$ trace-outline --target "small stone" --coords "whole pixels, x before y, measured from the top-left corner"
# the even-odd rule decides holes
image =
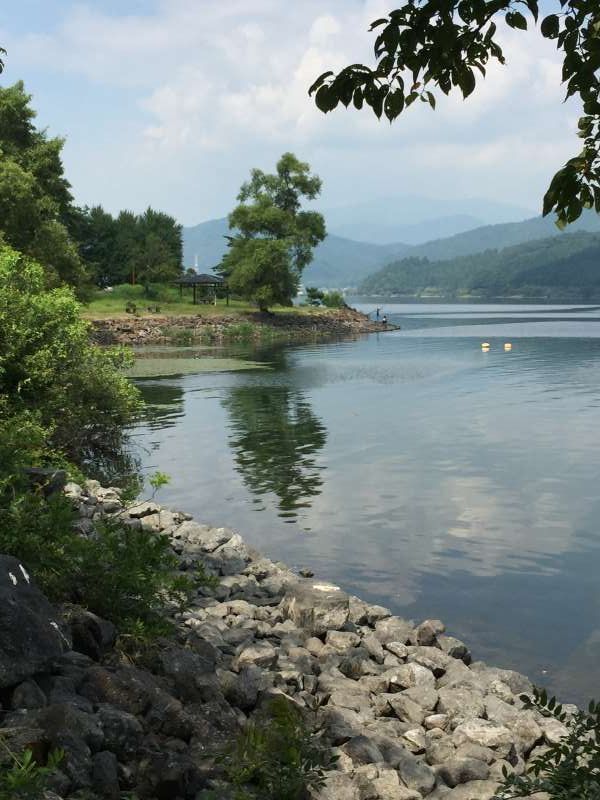
[[[139,519],[149,515],[158,513],[161,509],[159,505],[152,501],[146,501],[139,503],[132,506],[127,509],[127,514],[132,518]]]
[[[371,739],[363,735],[359,735],[352,738],[344,745],[342,749],[352,760],[354,764],[370,764],[383,762],[383,755],[379,749]]]
[[[441,713],[436,713],[438,714],[433,714],[426,717],[425,718],[423,723],[425,728],[429,730],[437,728],[443,730],[447,728],[449,722],[449,718],[447,714]]]
[[[426,751],[427,741],[421,728],[412,728],[404,733],[402,737],[402,743],[411,752],[416,755],[424,753]]]
[[[99,796],[108,800],[117,800],[121,796],[120,791],[118,777],[118,764],[116,756],[112,753],[108,751],[100,751],[93,756],[92,761],[92,785],[94,790]]]
[[[406,659],[408,655],[408,647],[404,643],[397,641],[392,641],[385,644],[385,649],[389,651],[393,655],[402,660]]]
[[[384,662],[385,655],[383,647],[378,639],[372,634],[364,636],[361,642],[362,647],[364,647],[376,663],[381,664]]]
[[[314,572],[311,570],[307,568],[301,568],[299,571],[299,575],[302,577],[306,578],[310,578],[314,577]]]
[[[543,733],[544,739],[548,745],[558,744],[562,738],[569,734],[566,726],[558,720],[552,717],[548,718],[543,718],[539,724]]]
[[[445,635],[437,635],[437,641],[439,646],[446,654],[453,658],[462,660],[467,665],[471,663],[471,653],[463,642],[453,637]]]
[[[299,582],[288,588],[285,596],[281,603],[281,611],[299,627],[307,631],[310,635],[319,636],[325,635],[329,631],[340,631],[348,620],[349,614],[349,597],[336,586],[330,584],[311,581]]]
[[[402,696],[407,697],[415,702],[423,709],[428,712],[433,711],[438,703],[438,692],[429,685],[420,685],[408,689],[403,692]]]
[[[29,680],[21,683],[14,689],[11,698],[11,709],[36,709],[41,708],[47,705],[47,697],[34,680]]]
[[[470,688],[441,688],[439,691],[439,701],[438,710],[454,720],[464,720],[482,717],[485,711],[484,697],[482,693]]]
[[[345,632],[333,630],[328,632],[326,636],[325,643],[333,647],[340,652],[346,652],[352,648],[356,647],[360,643],[360,638],[357,634],[349,632]]]
[[[399,642],[405,644],[408,642],[414,632],[412,624],[397,617],[390,617],[376,621],[375,628],[375,635],[384,646],[389,642]]]
[[[388,701],[397,717],[402,721],[413,722],[419,724],[423,722],[425,714],[423,708],[402,693],[398,693],[389,697]]]
[[[505,727],[483,719],[465,721],[458,725],[454,732],[453,737],[454,745],[459,746],[467,742],[471,742],[494,749],[501,746],[510,745],[513,743],[513,736],[509,730]]]

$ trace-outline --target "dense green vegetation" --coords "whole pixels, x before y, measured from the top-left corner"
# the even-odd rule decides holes
[[[143,214],[137,215],[130,211],[121,211],[116,218],[99,206],[78,210],[75,214],[73,227],[80,253],[87,265],[94,282],[102,287],[125,283],[139,283],[147,288],[150,284],[176,279],[182,272],[182,228],[170,215],[148,208]]]
[[[318,212],[302,210],[301,203],[303,197],[311,200],[317,197],[321,188],[321,180],[310,172],[309,164],[299,161],[292,153],[285,153],[278,161],[275,174],[267,174],[257,169],[252,170],[250,180],[242,185],[238,196],[239,204],[229,215],[229,225],[233,233],[229,238],[229,248],[218,270],[227,279],[231,291],[245,299],[253,300],[263,312],[275,304],[290,305],[297,292],[302,272],[312,259],[314,247],[325,238],[324,218]]]
[[[365,280],[359,289],[364,293],[418,295],[424,293],[437,293],[450,296],[470,294],[486,297],[499,297],[517,295],[536,297],[556,297],[561,296],[586,299],[600,294],[600,236],[587,233],[576,233],[539,240],[500,250],[488,250],[482,253],[434,262],[427,259],[413,257],[391,263]]]
[[[540,8],[539,0],[453,0],[443,3],[406,1],[403,5],[371,23],[371,30],[378,30],[374,46],[375,69],[356,62],[344,68],[337,74],[329,70],[318,77],[308,91],[315,96],[316,105],[324,112],[333,111],[340,103],[360,109],[367,104],[379,119],[384,114],[390,122],[396,119],[417,100],[436,107],[435,90],[447,95],[458,88],[465,99],[475,91],[479,71],[484,78],[489,61],[506,62],[497,35],[498,23],[502,20],[513,29],[526,30],[529,22],[521,11],[527,9],[537,24]],[[563,57],[562,80],[566,87],[566,97],[577,96],[582,103],[584,115],[579,120],[578,135],[583,141],[583,150],[556,173],[544,198],[544,215],[554,210],[561,227],[577,219],[585,208],[594,208],[600,213],[600,48],[598,44],[598,0],[560,0],[560,13],[549,13],[542,21],[540,27],[542,36],[555,42]]]

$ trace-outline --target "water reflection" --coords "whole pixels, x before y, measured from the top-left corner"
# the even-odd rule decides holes
[[[181,384],[164,380],[141,380],[136,383],[141,391],[145,404],[145,418],[148,429],[153,430],[158,430],[174,426],[184,413],[184,390]]]
[[[317,464],[315,456],[323,447],[326,441],[326,429],[311,407],[303,393],[288,387],[267,386],[261,387],[244,386],[231,389],[221,402],[230,415],[230,433],[229,444],[233,451],[237,467],[248,489],[257,496],[273,492],[278,498],[279,516],[294,522],[299,509],[310,505],[310,500],[320,493],[322,484],[321,467]]]

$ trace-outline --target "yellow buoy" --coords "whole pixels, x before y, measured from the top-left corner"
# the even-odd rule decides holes
[[[481,345],[481,349],[484,350],[489,350],[490,346],[491,345],[487,342],[482,342]]]
[[[504,343],[504,350],[507,351],[513,350],[512,349],[512,343],[506,342],[508,343]]]

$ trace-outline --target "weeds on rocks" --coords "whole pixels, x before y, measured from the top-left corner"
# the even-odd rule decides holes
[[[546,691],[535,689],[532,699],[527,695],[520,696],[526,707],[536,709],[545,717],[552,718],[566,727],[567,734],[554,744],[550,744],[541,754],[531,760],[525,775],[519,776],[505,774],[503,786],[494,800],[507,800],[530,797],[542,792],[551,800],[600,800],[600,702],[591,701],[587,712],[578,711],[570,719],[554,697],[548,698]]]
[[[283,697],[272,700],[261,718],[248,724],[228,752],[221,757],[226,777],[234,789],[234,800],[252,800],[257,797],[263,800],[301,800],[308,796],[309,789],[318,789],[323,783],[323,774],[334,762],[328,750],[322,746],[298,709]]]
[[[0,767],[0,800],[39,800],[47,785],[48,779],[56,770],[64,758],[64,751],[57,749],[50,752],[45,765],[38,764],[31,749],[25,749],[22,754],[17,755],[4,740],[0,737],[0,747],[9,760],[8,766]]]

